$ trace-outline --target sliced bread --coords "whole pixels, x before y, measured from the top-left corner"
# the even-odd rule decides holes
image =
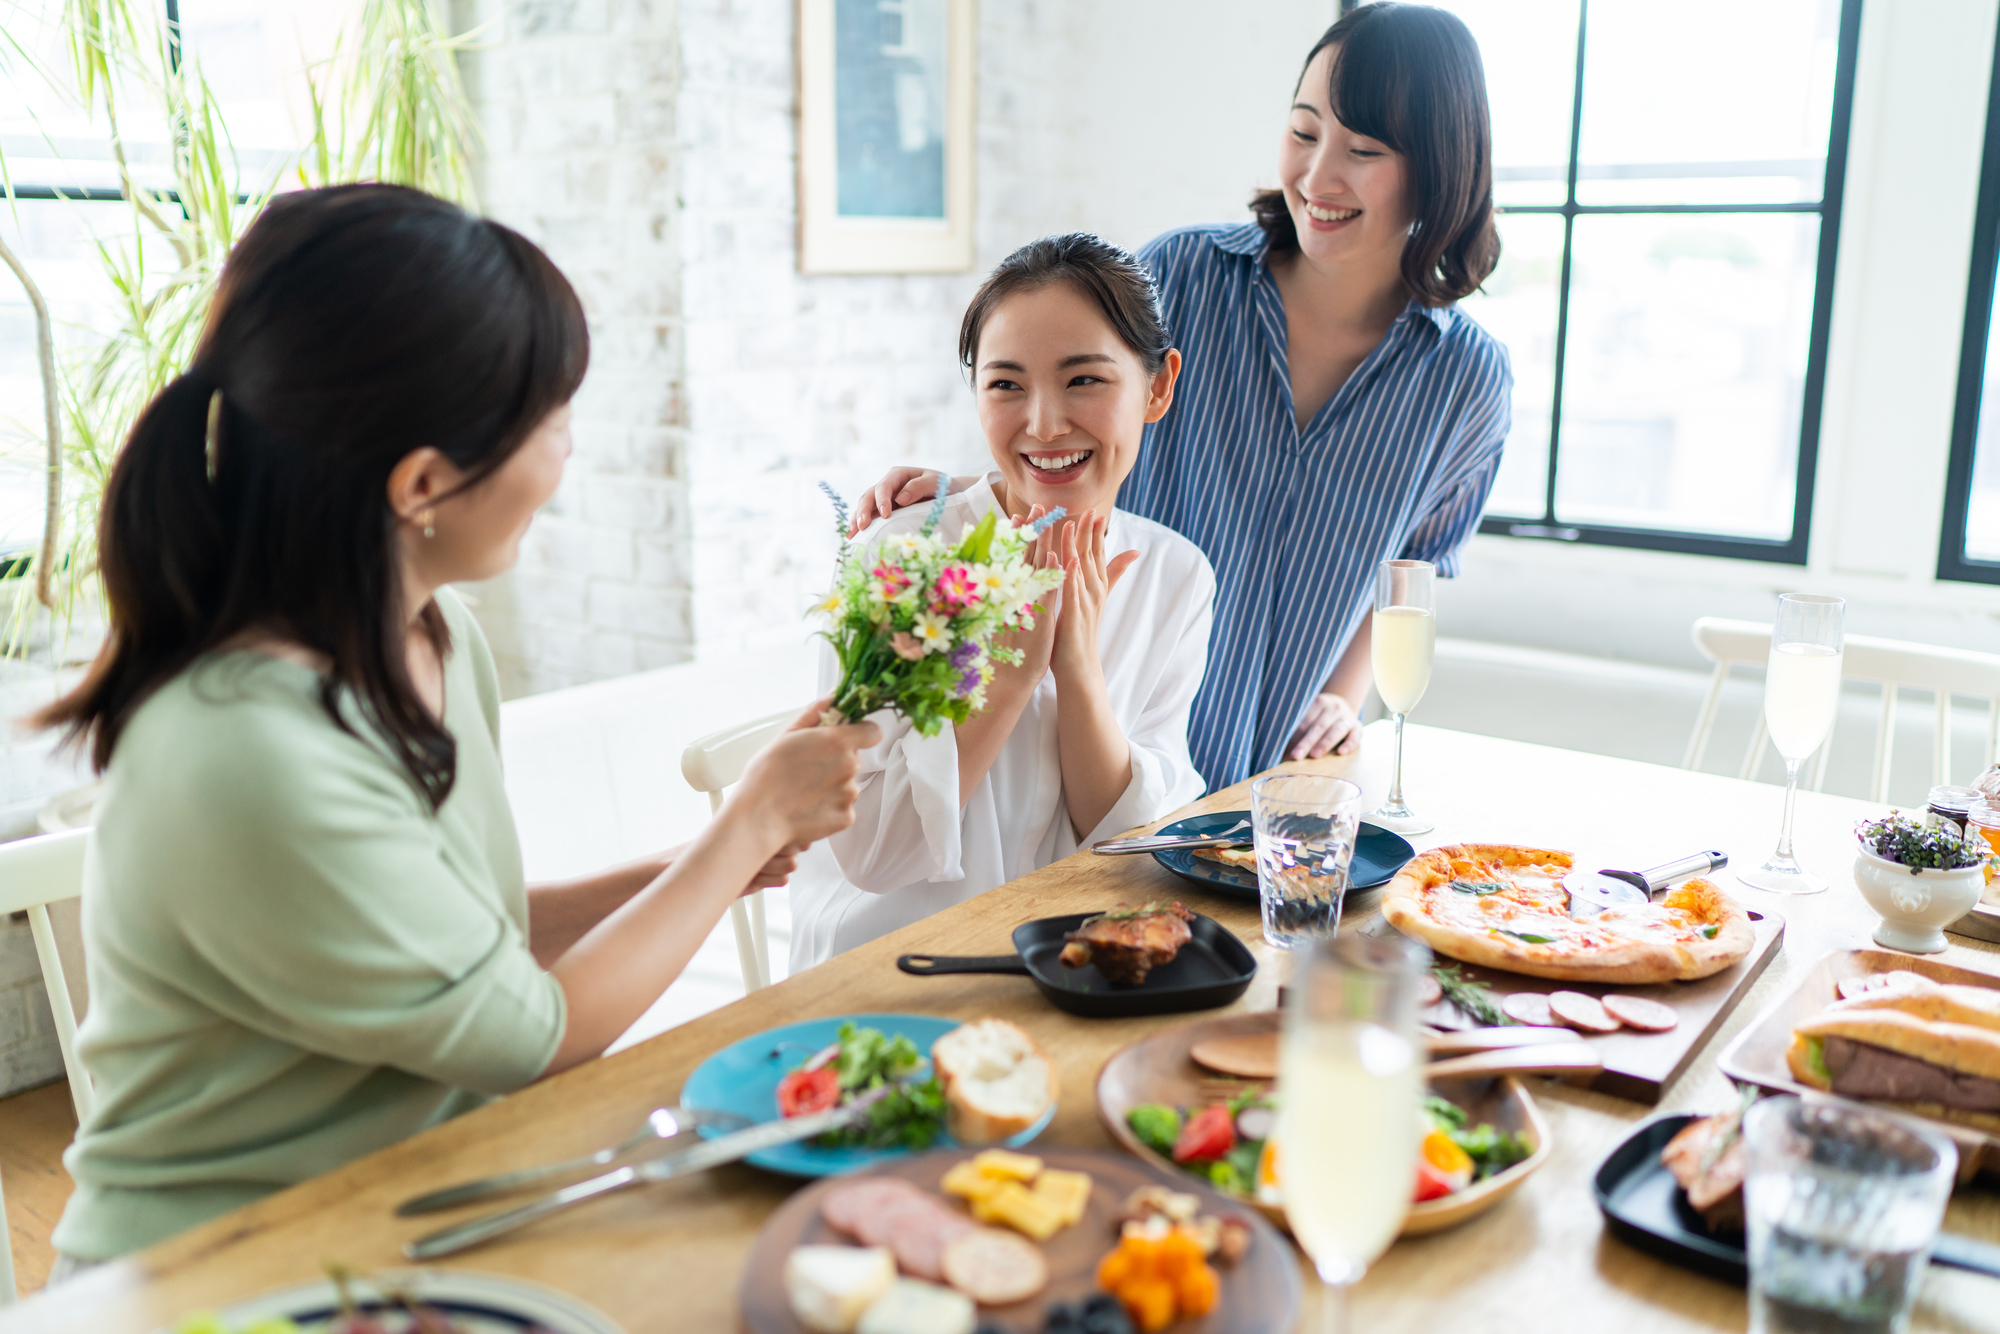
[[[934,1042],[931,1057],[946,1097],[947,1129],[958,1142],[971,1145],[996,1142],[1022,1132],[1036,1122],[1056,1099],[1057,1085],[1053,1065],[1029,1035],[1018,1026],[1004,1020],[989,1018],[966,1023]]]

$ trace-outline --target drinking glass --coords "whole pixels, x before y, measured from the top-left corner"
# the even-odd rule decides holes
[[[1792,853],[1792,825],[1800,765],[1824,742],[1832,726],[1839,699],[1842,665],[1844,601],[1839,598],[1806,594],[1782,594],[1773,630],[1765,692],[1765,721],[1772,743],[1786,762],[1787,782],[1780,838],[1773,856],[1754,871],[1738,874],[1742,884],[1777,893],[1806,894],[1825,890],[1826,881],[1803,870]]]
[[[1376,690],[1395,721],[1395,755],[1391,789],[1382,806],[1366,817],[1371,823],[1401,834],[1431,832],[1434,823],[1410,811],[1402,793],[1402,761],[1405,718],[1426,691],[1432,672],[1436,627],[1434,589],[1435,566],[1428,562],[1412,560],[1387,560],[1378,565],[1371,631],[1371,658]]]
[[[1251,811],[1264,939],[1274,947],[1291,951],[1337,933],[1360,821],[1361,788],[1346,780],[1307,774],[1277,774],[1258,779],[1251,786]]]
[[[1411,1202],[1417,1165],[1426,1058],[1417,1036],[1418,984],[1429,968],[1430,953],[1422,944],[1401,936],[1351,932],[1303,952],[1293,975],[1281,1046],[1276,1164],[1288,1223],[1329,1290],[1323,1296],[1325,1334],[1341,1334],[1346,1324],[1347,1290],[1396,1237]]]
[[[1744,1115],[1751,1334],[1811,1334],[1836,1329],[1848,1334],[1903,1334],[1954,1179],[1958,1154],[1949,1138],[1905,1118],[1830,1099],[1803,1099],[1789,1095],[1762,1099]]]

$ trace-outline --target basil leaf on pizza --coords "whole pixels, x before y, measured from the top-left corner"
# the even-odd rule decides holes
[[[1611,984],[1640,984],[1704,978],[1732,965],[1750,953],[1755,937],[1745,910],[1708,880],[1693,879],[1648,904],[1620,906],[1582,919],[1572,918],[1563,879],[1574,867],[1570,853],[1506,845],[1464,844],[1433,848],[1410,861],[1384,889],[1383,913],[1394,927],[1427,943],[1439,955],[1474,964],[1550,979]]]

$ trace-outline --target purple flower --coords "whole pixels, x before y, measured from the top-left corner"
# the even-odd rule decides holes
[[[981,684],[981,672],[975,668],[965,672],[960,681],[958,688],[958,694],[962,696],[970,696]]]
[[[979,645],[970,641],[964,641],[948,655],[952,667],[963,669],[972,664],[978,657],[981,651]]]

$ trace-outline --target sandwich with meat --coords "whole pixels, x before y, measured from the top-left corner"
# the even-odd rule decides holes
[[[2000,988],[1945,984],[1908,972],[1894,985],[1858,992],[1838,1001],[1795,1027],[1786,1061],[1799,1083],[1847,1097],[1890,1105],[2000,1134]]]

